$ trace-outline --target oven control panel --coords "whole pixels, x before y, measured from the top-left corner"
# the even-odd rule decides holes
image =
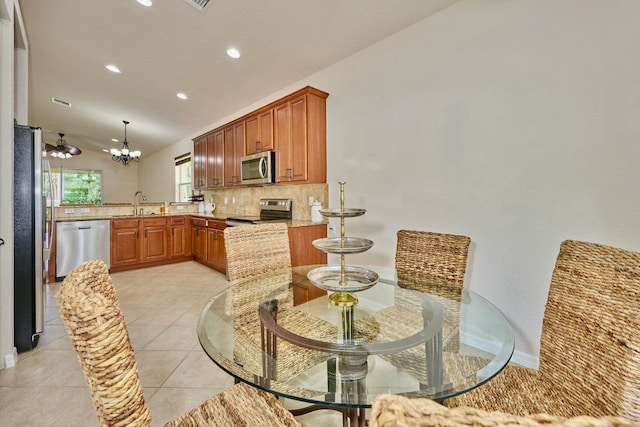
[[[281,211],[290,212],[292,208],[292,199],[273,199],[261,198],[259,204],[261,211]]]

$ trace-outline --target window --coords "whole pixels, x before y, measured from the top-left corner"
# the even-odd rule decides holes
[[[190,201],[192,190],[192,171],[191,154],[187,153],[175,158],[175,202],[186,202]]]
[[[54,197],[56,204],[62,203],[75,204],[87,204],[102,205],[102,170],[90,170],[76,169],[52,168],[53,190]]]

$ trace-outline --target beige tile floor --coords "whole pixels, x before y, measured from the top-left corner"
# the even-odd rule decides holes
[[[125,318],[138,363],[140,378],[153,420],[152,426],[160,426],[211,396],[232,385],[233,379],[213,363],[202,350],[196,337],[196,324],[200,312],[211,296],[228,286],[225,276],[195,262],[183,263],[111,274]],[[60,283],[47,285],[45,330],[36,349],[19,354],[17,366],[0,371],[0,426],[92,427],[98,425],[82,371],[58,313],[56,298]],[[298,418],[306,426],[341,426],[340,417],[332,411],[321,411]]]

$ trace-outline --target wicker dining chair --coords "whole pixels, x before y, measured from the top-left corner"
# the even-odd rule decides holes
[[[437,283],[457,284],[461,287],[463,286],[469,248],[471,239],[467,236],[420,231],[400,230],[397,233],[397,242],[395,260],[395,264],[400,284],[404,282],[403,275],[408,275],[411,279],[418,274]],[[408,283],[416,284],[416,280],[407,280]],[[428,286],[428,280],[423,280],[424,285]],[[423,290],[429,292],[429,288]]]
[[[596,417],[588,416],[580,416],[568,418],[540,413],[531,415],[519,416],[499,411],[489,412],[469,407],[447,408],[432,400],[421,398],[410,399],[404,396],[394,395],[380,395],[375,400],[372,407],[369,427],[376,427],[476,427],[508,427],[512,426],[543,427],[608,427],[639,426],[635,422],[621,417],[611,416]]]
[[[122,312],[106,266],[102,261],[94,260],[83,263],[70,272],[62,283],[58,297],[59,309],[66,329],[82,366],[100,426],[151,426],[151,416],[144,397],[138,374],[137,365]],[[177,419],[165,425],[173,427],[219,426],[241,425],[261,427],[274,426],[301,426],[275,397],[246,384],[236,384],[192,409]]]
[[[227,227],[224,232],[227,258],[227,276],[232,286],[240,280],[258,276],[265,273],[290,268],[291,266],[291,259],[287,224],[278,222],[232,227]]]
[[[463,287],[471,238],[466,236],[413,230],[398,230],[395,261],[398,286],[413,289],[440,296],[451,300],[460,301],[464,294]],[[443,324],[442,335],[442,344],[445,351],[458,352],[460,345],[459,335],[456,327],[450,327],[459,323],[458,318],[447,318]],[[414,349],[406,352],[409,357],[416,357],[409,354],[419,349]],[[446,310],[448,316],[457,310]]]
[[[540,412],[565,417],[572,417],[584,414],[595,416],[617,415],[640,423],[640,253],[593,243],[569,240],[562,242],[551,281],[542,327],[539,370],[533,370],[511,365],[483,386],[445,402],[446,406],[468,406],[517,414]]]

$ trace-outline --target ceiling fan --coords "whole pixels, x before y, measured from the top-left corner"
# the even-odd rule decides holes
[[[66,141],[63,139],[64,135],[63,133],[59,133],[60,138],[57,142],[56,146],[46,143],[45,146],[47,152],[51,153],[51,157],[64,158],[69,158],[73,156],[80,155],[82,151],[77,147],[70,144],[66,144]]]

